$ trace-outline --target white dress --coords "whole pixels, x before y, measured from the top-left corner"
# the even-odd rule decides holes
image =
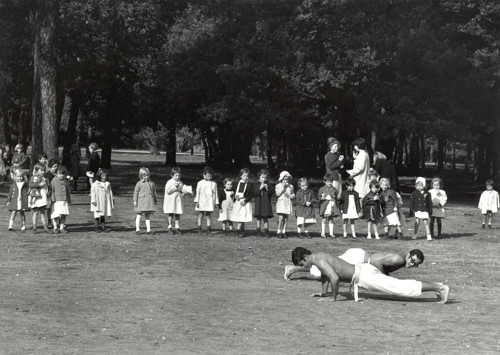
[[[356,207],[355,200],[355,196],[353,195],[349,195],[348,208],[347,212],[342,214],[342,219],[357,219],[358,217],[358,213]]]
[[[368,178],[368,173],[370,169],[370,160],[368,155],[365,150],[359,150],[358,154],[354,161],[353,169],[346,171],[355,179],[355,185],[354,189],[358,194],[362,200],[369,191]]]
[[[164,201],[163,210],[164,208],[164,213],[169,214],[183,214],[183,207],[182,192],[175,186],[176,182],[173,178],[168,180],[165,187]]]
[[[447,196],[445,191],[441,189],[434,189],[434,188],[429,190],[429,194],[430,193],[433,206],[432,209],[432,217],[438,217],[442,218],[445,217],[445,213],[444,206],[446,204],[447,200]]]
[[[485,190],[481,195],[478,207],[481,211],[482,215],[487,213],[487,211],[491,211],[493,213],[497,213],[499,208],[500,208],[500,204],[499,195],[497,191],[493,190]]]
[[[222,202],[221,207],[221,211],[219,215],[218,221],[222,221],[220,222],[231,220],[231,213],[234,205],[234,201],[232,200],[232,196],[235,192],[231,190],[230,191],[224,190],[225,195],[225,199]]]
[[[252,205],[250,201],[247,201],[243,206],[240,202],[244,200],[244,194],[249,184],[245,182],[245,186],[242,192],[238,192],[242,183],[241,180],[237,186],[235,195],[236,199],[233,206],[233,209],[230,216],[230,220],[234,222],[244,223],[252,221],[253,217],[253,209]]]
[[[217,188],[217,184],[213,181],[208,181],[203,179],[198,182],[196,189],[196,195],[194,201],[196,203],[200,206],[195,208],[196,211],[213,212],[216,204],[217,206],[219,203]]]

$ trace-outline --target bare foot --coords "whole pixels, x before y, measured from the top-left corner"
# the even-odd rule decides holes
[[[289,265],[286,265],[285,268],[284,279],[285,281],[289,281],[290,280],[289,275]]]
[[[450,289],[449,286],[445,285],[443,287],[443,291],[441,291],[439,292],[438,303],[443,304],[444,304],[447,302],[449,294]]]

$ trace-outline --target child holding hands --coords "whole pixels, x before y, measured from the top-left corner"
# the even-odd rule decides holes
[[[494,182],[491,178],[486,181],[486,190],[481,194],[478,207],[481,211],[484,217],[482,225],[483,230],[488,222],[488,229],[491,229],[492,223],[492,217],[493,213],[497,213],[500,207],[500,203],[499,196],[498,192],[494,190]]]
[[[37,224],[38,216],[39,214],[42,221],[44,232],[49,232],[50,231],[47,224],[47,219],[46,212],[50,205],[49,198],[49,190],[48,183],[44,176],[46,168],[43,164],[38,163],[34,165],[32,176],[29,181],[29,184],[31,199],[30,205],[33,211],[33,234],[37,234]]]
[[[57,169],[56,176],[52,179],[51,186],[51,198],[53,202],[52,207],[51,220],[52,218],[54,228],[53,233],[57,234],[61,232],[68,233],[66,226],[66,218],[69,214],[69,205],[71,202],[69,182],[66,176],[67,174],[65,167],[60,165]],[[58,224],[60,224],[60,229],[58,229]]]
[[[334,231],[334,223],[333,218],[338,215],[338,207],[337,203],[338,197],[338,191],[333,185],[334,180],[332,174],[326,173],[323,179],[325,185],[320,188],[318,193],[318,197],[320,201],[319,214],[322,218],[321,229],[321,237],[324,238],[326,237],[326,222],[328,222],[329,231],[329,235],[331,238],[335,238]]]
[[[204,216],[206,217],[207,233],[211,233],[211,215],[214,210],[219,207],[219,201],[217,188],[217,184],[212,180],[213,174],[213,169],[209,167],[205,167],[203,171],[203,179],[198,182],[196,189],[196,195],[194,200],[195,204],[195,210],[199,211],[198,216],[198,233],[202,234],[202,220]]]
[[[91,204],[90,208],[94,213],[94,230],[96,233],[100,233],[102,227],[102,232],[106,233],[110,231],[105,227],[105,217],[112,217],[112,210],[114,207],[114,199],[110,183],[108,180],[108,173],[100,168],[95,175],[95,180],[91,186]]]
[[[416,189],[412,192],[410,200],[410,214],[414,213],[415,218],[414,227],[414,235],[411,239],[417,239],[417,235],[420,223],[420,220],[423,220],[425,227],[427,236],[427,240],[432,240],[430,229],[428,222],[429,218],[432,213],[432,206],[431,195],[425,190],[426,182],[425,178],[421,177],[417,177],[415,185]]]
[[[184,185],[181,181],[181,169],[178,167],[173,167],[171,170],[171,179],[167,181],[165,188],[164,205],[163,207],[164,211],[168,216],[168,232],[174,235],[177,234],[181,235],[180,226],[180,217],[183,213],[183,194],[182,192]],[[174,221],[174,228],[172,225],[172,221]]]
[[[279,182],[275,187],[275,192],[277,197],[276,208],[276,212],[278,216],[277,234],[278,238],[287,238],[286,232],[288,217],[293,213],[292,202],[291,200],[295,198],[294,189],[290,182],[292,176],[286,171],[281,171],[279,178]]]
[[[257,236],[262,236],[261,231],[261,226],[263,223],[264,229],[264,237],[270,237],[269,232],[269,228],[268,219],[273,217],[271,202],[271,197],[274,191],[272,187],[268,182],[268,178],[269,172],[265,169],[261,169],[257,175],[258,179],[258,183],[254,185],[254,198],[255,206],[254,217],[256,218],[257,228]]]
[[[155,212],[155,206],[157,202],[157,198],[155,184],[150,179],[150,173],[149,169],[145,167],[141,167],[139,171],[139,180],[136,185],[134,190],[133,199],[134,209],[136,213],[136,234],[141,234],[140,229],[140,223],[142,214],[144,214],[147,234],[155,234],[151,232],[150,215]]]
[[[430,228],[431,236],[434,237],[434,222],[437,221],[437,237],[441,237],[442,227],[442,220],[445,216],[445,212],[444,207],[447,201],[447,196],[446,192],[442,188],[443,184],[441,179],[438,177],[436,177],[431,180],[432,189],[428,190],[431,196],[432,206],[432,214],[430,218]]]

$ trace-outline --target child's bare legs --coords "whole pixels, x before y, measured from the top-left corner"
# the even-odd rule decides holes
[[[168,224],[168,229],[171,230],[173,229],[172,222],[174,218],[174,214],[168,214],[167,218]]]
[[[417,235],[419,228],[420,223],[420,219],[419,218],[415,218],[414,225],[414,234],[413,239],[417,239]]]
[[[36,233],[37,229],[37,224],[38,216],[40,213],[38,208],[33,208],[32,225],[33,223],[33,232]]]
[[[140,225],[141,217],[141,213],[137,213],[136,218],[136,223],[135,221],[136,227],[136,233],[139,233],[140,231]]]
[[[41,207],[39,210],[39,212],[43,227],[43,229],[47,232],[49,231],[48,226],[48,222],[46,216],[46,209],[45,207]]]
[[[284,216],[282,214],[278,214],[277,230],[277,234],[278,236],[282,233],[283,227],[283,220]]]
[[[146,228],[146,232],[149,233],[151,232],[151,228],[150,213],[144,213],[145,219]]]
[[[53,227],[54,229],[53,228],[54,233],[59,233],[58,225],[60,221],[60,217],[55,217],[57,218],[53,218]]]
[[[324,238],[326,237],[326,227],[327,217],[322,217],[321,226],[321,237]]]
[[[483,224],[482,222],[482,226],[483,230],[485,228],[487,223],[488,223],[488,228],[491,229],[492,221],[492,211],[487,211],[486,215],[485,213],[484,215]]]
[[[374,222],[372,223],[373,227],[375,236],[375,239],[380,239],[380,237],[378,231],[378,226],[376,222]]]
[[[202,229],[202,222],[204,214],[203,212],[199,212],[198,215],[197,224],[198,228],[198,232],[201,233]],[[170,226],[170,221],[169,224]]]
[[[211,212],[207,212],[205,213],[206,219],[207,230],[210,234],[211,230]]]
[[[174,214],[174,224],[176,232],[176,233],[181,234],[180,229],[180,214]]]
[[[20,211],[20,216],[22,225],[21,230],[26,230],[26,218],[25,213],[24,211]]]
[[[261,234],[261,218],[257,217],[256,220],[256,225],[257,235],[260,236]]]
[[[60,230],[64,232],[67,232],[66,225],[66,215],[61,215],[60,218]]]
[[[346,238],[347,238],[347,225],[349,221],[349,219],[343,219],[343,237]]]
[[[283,223],[282,234],[285,239],[287,237],[286,234],[287,227],[288,217],[289,216],[285,215],[283,217]]]
[[[302,233],[302,229],[304,228],[304,224],[297,224],[297,232],[300,238],[300,234]]]
[[[431,235],[429,223],[428,219],[423,219],[424,224],[426,231],[427,240],[432,240],[432,236]]]
[[[354,238],[358,237],[356,236],[355,227],[355,221],[353,218],[351,221],[350,219],[351,229],[352,237]]]
[[[369,220],[368,219],[367,226],[367,239],[371,239],[372,238],[371,233],[372,222]]]
[[[264,217],[263,219],[262,217],[262,221],[264,225],[264,236],[270,237],[269,236],[269,226],[268,217]]]
[[[334,225],[333,216],[330,216],[326,219],[328,220],[329,232],[331,238],[335,238],[334,231]]]

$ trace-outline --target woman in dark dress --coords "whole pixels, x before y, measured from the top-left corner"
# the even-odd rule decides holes
[[[397,192],[401,191],[400,190],[398,179],[395,169],[392,165],[388,160],[384,154],[375,150],[373,158],[374,162],[373,167],[379,174],[381,178],[385,178],[389,179],[390,187]]]

